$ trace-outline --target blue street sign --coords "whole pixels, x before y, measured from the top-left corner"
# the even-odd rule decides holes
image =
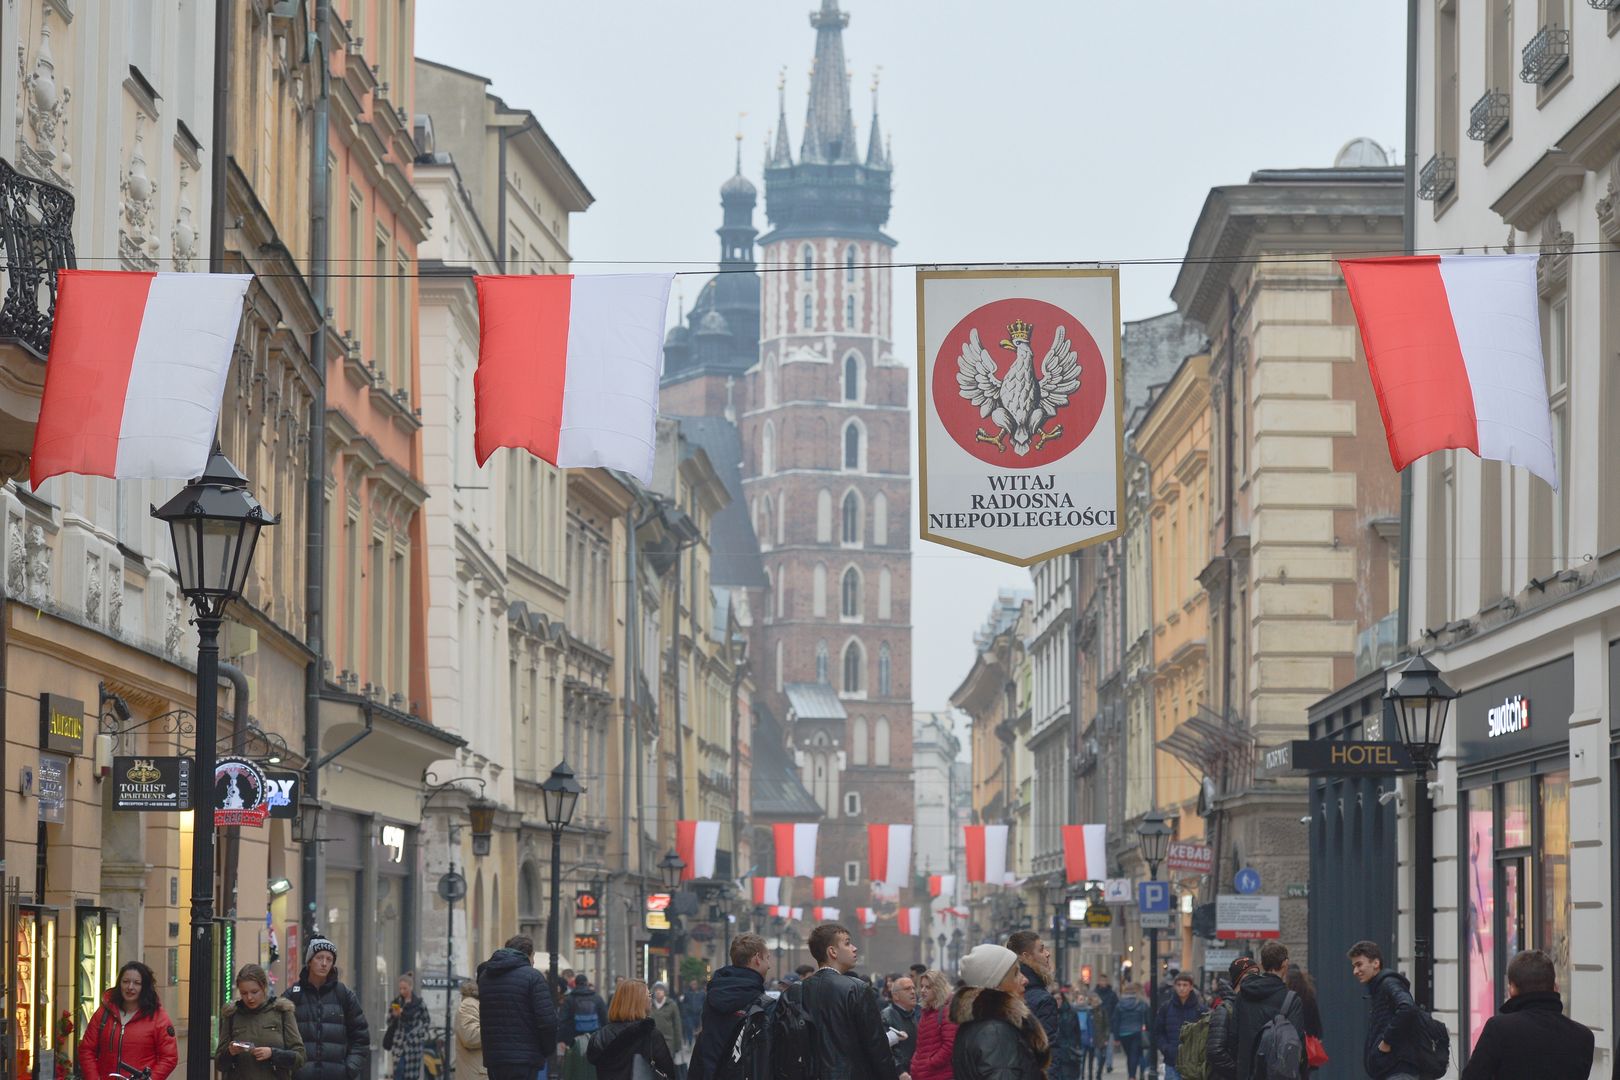
[[[1159,881],[1138,882],[1138,904],[1140,912],[1145,914],[1166,912],[1170,911],[1172,898],[1169,882]]]
[[[1247,895],[1257,893],[1261,886],[1261,878],[1259,872],[1251,867],[1246,867],[1237,872],[1234,879],[1234,887],[1239,894]]]

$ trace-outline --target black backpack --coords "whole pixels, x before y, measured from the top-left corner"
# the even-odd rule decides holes
[[[773,1002],[762,993],[745,1011],[735,1034],[717,1062],[713,1080],[766,1080],[771,1074],[770,1040]]]
[[[1416,1009],[1417,1017],[1413,1025],[1413,1062],[1422,1076],[1436,1078],[1442,1077],[1449,1071],[1451,1043],[1449,1031],[1444,1022],[1421,1009]]]
[[[775,1000],[762,993],[746,1010],[736,1033],[717,1065],[715,1080],[816,1080],[816,1073],[811,1023],[794,988]]]
[[[817,1074],[812,1022],[802,1004],[802,983],[795,983],[785,991],[770,1010],[770,1040],[771,1076],[779,1080],[816,1080]]]
[[[1255,1045],[1256,1062],[1266,1080],[1292,1080],[1300,1075],[1300,1065],[1305,1059],[1302,1035],[1286,1016],[1290,1007],[1297,998],[1293,991],[1287,991],[1279,1010],[1270,1017],[1260,1032]]]

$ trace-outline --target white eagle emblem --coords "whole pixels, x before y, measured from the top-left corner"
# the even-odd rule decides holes
[[[1040,377],[1035,375],[1030,338],[1034,325],[1018,319],[1008,327],[1009,335],[999,346],[1016,354],[1005,375],[999,377],[995,360],[981,344],[977,329],[972,330],[959,358],[957,380],[962,396],[980,409],[980,416],[990,418],[999,429],[992,435],[979,428],[974,440],[995,445],[999,451],[1006,452],[1005,440],[1010,433],[1013,452],[1021,457],[1063,434],[1061,423],[1045,431],[1041,426],[1068,402],[1080,383],[1079,361],[1066,336],[1066,328],[1060,325],[1041,365]]]

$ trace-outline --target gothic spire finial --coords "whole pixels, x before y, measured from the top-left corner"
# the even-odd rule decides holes
[[[880,128],[878,102],[878,92],[882,68],[881,65],[875,68],[871,84],[872,104],[872,117],[866,161],[866,165],[871,168],[884,168],[887,164],[883,141]]]
[[[778,81],[779,113],[776,129],[774,153],[768,156],[768,164],[777,167],[790,167],[792,163],[785,113],[785,101],[786,65],[781,68]]]
[[[849,15],[839,10],[836,0],[823,0],[821,8],[810,16],[811,25],[818,31],[811,77],[806,126],[801,151],[801,160],[832,162],[856,162],[855,135],[850,105],[849,80],[841,33],[849,21]]]

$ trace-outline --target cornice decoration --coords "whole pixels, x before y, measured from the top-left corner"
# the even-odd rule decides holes
[[[119,250],[124,265],[131,270],[148,271],[156,269],[154,254],[157,246],[155,238],[151,235],[156,197],[156,185],[148,174],[144,150],[144,125],[147,119],[145,112],[137,111],[135,115],[134,137],[129,161],[120,182],[120,208],[125,225],[120,229]]]
[[[1620,156],[1617,156],[1610,168],[1606,194],[1596,202],[1596,211],[1600,233],[1607,241],[1620,243]]]
[[[1544,299],[1568,287],[1570,255],[1574,245],[1573,233],[1562,228],[1555,212],[1548,215],[1542,226],[1540,246],[1540,257],[1537,263],[1537,279],[1538,291]]]
[[[50,19],[56,6],[44,3],[41,7],[40,39],[36,47],[32,70],[28,69],[23,45],[18,46],[19,78],[25,100],[28,129],[32,134],[32,142],[18,122],[18,163],[21,171],[65,188],[73,188],[70,178],[73,162],[67,148],[68,109],[73,95],[70,87],[58,86],[55,61],[52,53]]]
[[[198,253],[198,233],[193,220],[194,211],[188,189],[187,175],[191,170],[191,166],[183,160],[179,166],[179,173],[176,218],[171,230],[172,260],[171,268],[178,272],[190,272],[191,261]]]

